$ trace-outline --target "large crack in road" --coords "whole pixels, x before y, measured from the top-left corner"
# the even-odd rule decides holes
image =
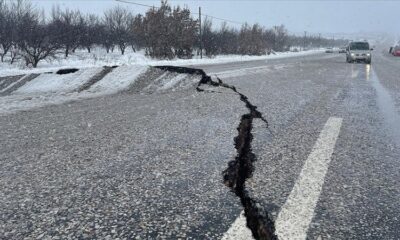
[[[260,119],[265,123],[267,129],[269,126],[268,121],[263,117],[262,113],[257,110],[257,106],[253,105],[248,99],[248,97],[238,91],[235,86],[225,84],[222,80],[217,77],[218,82],[214,81],[201,69],[181,67],[171,66],[157,66],[157,68],[167,71],[188,74],[196,74],[202,76],[195,90],[201,92],[206,91],[200,86],[207,85],[226,88],[231,90],[240,96],[240,100],[244,103],[249,112],[241,116],[241,120],[237,129],[238,133],[234,140],[237,155],[234,160],[228,163],[228,168],[222,172],[224,183],[227,186],[239,197],[244,210],[248,228],[252,231],[254,239],[277,240],[275,233],[274,223],[270,217],[268,212],[256,201],[250,197],[246,189],[246,179],[251,178],[254,171],[254,167],[253,163],[257,161],[257,157],[252,150],[252,142],[253,138],[252,131],[254,119]]]

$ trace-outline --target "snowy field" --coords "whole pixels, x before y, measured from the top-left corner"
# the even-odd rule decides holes
[[[194,65],[211,64],[246,61],[270,59],[293,57],[314,54],[324,51],[320,49],[297,52],[280,52],[268,55],[260,56],[225,55],[221,55],[211,58],[204,57],[202,60],[199,56],[196,56],[192,59],[157,60],[146,57],[143,51],[134,52],[129,48],[125,54],[126,55],[121,55],[119,51],[115,51],[112,53],[107,53],[103,48],[94,48],[90,54],[84,50],[78,50],[74,53],[71,53],[69,57],[65,58],[61,52],[56,59],[50,59],[41,61],[36,69],[28,69],[22,61],[17,62],[12,65],[6,62],[4,63],[0,63],[0,76],[7,76],[32,73],[39,73],[59,70],[61,68],[83,68],[122,65],[148,65],[152,66],[159,65],[179,65],[177,66]]]

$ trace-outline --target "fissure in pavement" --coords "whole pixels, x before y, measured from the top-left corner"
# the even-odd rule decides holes
[[[80,70],[76,68],[70,68],[68,69],[61,69],[56,72],[56,74],[61,75],[67,74],[74,73]]]
[[[260,119],[265,123],[267,128],[269,127],[268,122],[258,110],[256,106],[251,103],[245,95],[237,91],[236,86],[225,84],[220,78],[217,83],[201,69],[170,66],[157,66],[157,68],[167,71],[171,71],[179,73],[192,74],[197,74],[202,77],[196,89],[200,92],[206,91],[200,87],[206,85],[228,88],[240,96],[240,100],[244,102],[249,112],[241,116],[241,120],[237,129],[238,133],[234,140],[237,155],[234,160],[228,163],[228,168],[223,171],[223,176],[224,182],[239,198],[244,209],[247,225],[252,232],[254,239],[277,240],[275,233],[274,223],[271,219],[267,211],[262,208],[255,200],[250,197],[246,189],[246,179],[251,178],[254,171],[254,167],[253,163],[257,160],[257,156],[252,152],[252,142],[253,138],[252,131],[254,119]]]

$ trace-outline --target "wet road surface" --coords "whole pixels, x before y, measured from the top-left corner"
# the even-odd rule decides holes
[[[235,93],[226,89],[209,87],[217,92],[197,92],[193,89],[146,95],[126,93],[52,106],[1,116],[0,121],[1,162],[0,169],[0,237],[7,239],[64,239],[178,239],[229,239],[227,233],[244,222],[236,221],[243,209],[239,200],[223,183],[222,173],[236,156],[234,142],[240,117],[248,111]],[[400,162],[399,139],[400,90],[399,61],[378,48],[375,52],[372,65],[345,63],[345,55],[323,54],[295,58],[204,66],[198,66],[213,76],[218,76],[226,83],[234,86],[253,103],[269,122],[269,130],[261,120],[254,119],[252,132],[254,136],[252,147],[256,158],[253,176],[246,181],[247,192],[275,222],[279,239],[343,239],[398,239],[400,223]],[[236,231],[236,239],[247,236],[245,227]]]

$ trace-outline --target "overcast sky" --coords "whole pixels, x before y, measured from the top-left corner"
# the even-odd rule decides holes
[[[257,22],[264,26],[269,27],[275,25],[284,24],[290,32],[299,33],[306,31],[314,34],[321,33],[325,35],[329,33],[383,32],[393,33],[397,35],[400,31],[400,1],[383,1],[379,0],[373,1],[329,1],[325,0],[315,1],[260,1],[250,0],[246,1],[242,0],[194,0],[190,1],[182,0],[171,0],[167,1],[172,5],[185,5],[197,13],[199,5],[201,6],[203,13],[240,22],[256,23]],[[51,6],[57,3],[62,7],[67,7],[73,9],[78,8],[84,12],[88,12],[101,14],[106,9],[118,5],[128,7],[135,13],[142,13],[146,11],[146,7],[131,5],[111,0],[33,0],[32,2],[38,7],[47,10],[51,10]],[[132,0],[132,2],[158,6],[160,5],[160,1],[150,0]],[[214,20],[214,24],[219,25],[220,21]]]

